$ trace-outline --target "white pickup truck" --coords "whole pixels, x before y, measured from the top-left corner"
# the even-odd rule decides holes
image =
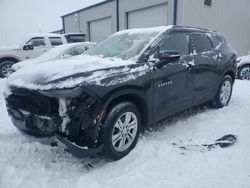
[[[12,65],[20,61],[36,58],[44,53],[54,47],[62,44],[66,44],[67,42],[64,36],[57,34],[50,33],[46,34],[35,34],[31,35],[24,40],[20,45],[12,46],[6,46],[0,47],[0,77],[2,78],[7,76],[8,75]]]

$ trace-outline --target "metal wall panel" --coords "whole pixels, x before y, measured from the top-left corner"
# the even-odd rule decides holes
[[[64,17],[65,33],[80,32],[80,22],[79,13],[77,13]]]
[[[127,15],[127,28],[135,28],[152,27],[166,25],[168,24],[167,13],[167,3],[163,4],[147,8],[141,9],[134,11],[128,12]]]
[[[173,24],[173,0],[119,0],[120,7],[119,10],[119,20],[120,30],[127,29],[128,27],[128,16],[130,12],[137,11],[142,10],[142,9],[151,7],[159,5],[163,6],[162,7],[162,11],[165,7],[166,9],[165,11],[167,15],[163,17],[167,19],[164,25]],[[152,19],[152,21],[157,20],[157,21],[159,23],[162,21],[158,21],[164,19],[160,17],[158,18],[159,15],[145,15],[143,23],[143,24],[147,25],[144,23],[148,20]],[[152,16],[157,16],[153,18],[152,17]],[[153,23],[152,26],[154,26]]]
[[[233,48],[238,52],[238,55],[245,55],[250,49],[250,43],[249,39],[250,29],[250,22],[249,24],[250,16],[250,10],[249,12],[250,4],[250,0],[212,0],[212,6],[210,7],[204,5],[204,0],[178,0],[178,6],[177,25],[183,25],[200,27],[215,30],[223,34],[227,39],[230,43]]]
[[[112,25],[110,16],[107,18],[100,19],[93,21],[89,22],[89,31],[90,41],[94,42],[98,42],[102,40],[112,34],[111,25]]]
[[[111,21],[111,24],[105,25],[102,29],[107,31],[111,30],[111,34],[112,33],[116,32],[116,1],[110,1],[101,5],[92,7],[93,8],[88,9],[78,12],[79,16],[79,25],[78,23],[74,21],[74,17],[75,13],[67,15],[64,18],[65,31],[68,32],[80,32],[85,34],[86,36],[86,40],[90,39],[89,33],[90,35],[90,23],[93,21],[105,18],[110,17]],[[100,32],[102,32],[101,29]],[[96,35],[96,34],[97,33],[93,34]]]

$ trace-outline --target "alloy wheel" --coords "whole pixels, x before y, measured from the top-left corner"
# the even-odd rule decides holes
[[[240,79],[250,80],[250,67],[245,67],[241,69],[240,73],[239,77],[240,75]]]
[[[120,116],[116,122],[112,132],[112,145],[114,149],[118,152],[122,152],[128,149],[132,144],[137,134],[138,128],[138,120],[136,116],[133,112],[126,112]]]
[[[7,64],[3,66],[2,69],[2,74],[6,77],[8,77],[10,75],[11,71],[11,66],[13,65],[9,64]]]
[[[223,84],[222,85],[220,93],[220,97],[221,103],[225,106],[227,105],[230,99],[232,90],[232,86],[230,81],[229,80],[225,80]]]

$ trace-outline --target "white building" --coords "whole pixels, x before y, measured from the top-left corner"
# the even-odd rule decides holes
[[[200,27],[215,30],[225,35],[225,36],[239,55],[243,55],[250,51],[250,23],[248,22],[250,19],[250,0],[107,0],[102,2],[76,11],[62,16],[63,24],[63,29],[65,33],[72,32],[80,32],[85,34],[88,40],[97,42],[105,38],[111,34],[118,31],[131,28],[146,27],[165,25],[180,25]]]

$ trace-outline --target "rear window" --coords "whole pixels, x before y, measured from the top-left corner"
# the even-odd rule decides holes
[[[59,37],[49,37],[50,41],[52,46],[58,46],[63,44],[62,41],[63,40]]]
[[[201,33],[194,33],[192,34],[192,38],[194,50],[197,53],[207,52],[212,51],[212,44],[210,40],[207,35],[205,35]]]
[[[84,53],[85,51],[85,50],[84,46],[79,46],[74,48],[73,48],[68,51],[67,54],[71,55],[72,56],[80,55]]]
[[[65,35],[65,37],[68,43],[83,42],[85,41],[85,35]]]
[[[209,37],[212,41],[214,48],[217,48],[221,45],[222,41],[220,41],[217,35],[213,34],[208,34]]]

